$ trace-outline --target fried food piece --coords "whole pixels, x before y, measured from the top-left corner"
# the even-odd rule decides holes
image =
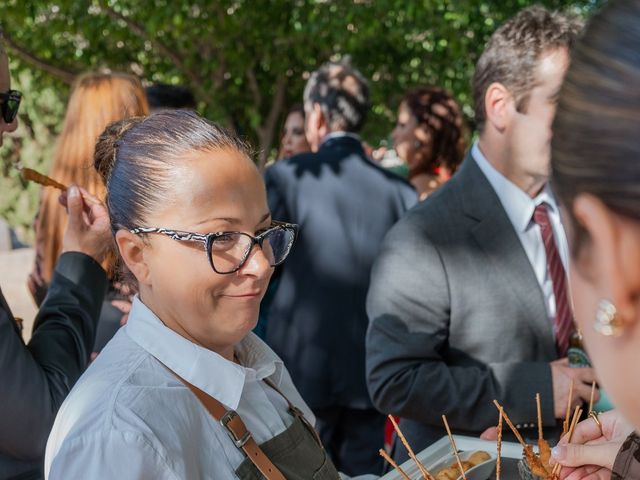
[[[46,186],[50,186],[64,191],[68,190],[66,186],[54,180],[49,177],[34,170],[29,168],[22,168],[21,173],[23,178],[28,181],[32,181],[46,187]]]
[[[539,458],[542,464],[546,467],[548,467],[550,463],[551,451],[550,446],[546,440],[542,439],[543,440],[538,440]]]
[[[460,475],[460,473],[456,463],[449,467],[443,469],[438,472],[435,476],[436,480],[456,480]]]
[[[541,462],[539,458],[535,454],[531,446],[527,445],[523,452],[523,456],[533,475],[538,477],[547,478],[548,473],[545,467]]]
[[[474,453],[473,453],[467,461],[470,465],[470,468],[480,464],[492,458],[491,457],[487,452],[482,451],[478,451]]]

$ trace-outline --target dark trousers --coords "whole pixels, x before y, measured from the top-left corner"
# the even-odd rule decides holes
[[[344,407],[331,407],[313,410],[316,417],[316,428],[326,449],[335,465],[340,472],[350,476],[361,475],[370,473],[378,475],[382,472],[383,461],[378,452],[383,446],[385,417],[374,409],[355,409]]]

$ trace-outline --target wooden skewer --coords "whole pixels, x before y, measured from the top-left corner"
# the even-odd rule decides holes
[[[430,480],[434,480],[433,476],[432,476],[421,462],[417,458],[408,442],[404,436],[400,428],[395,420],[392,415],[388,415],[396,433],[407,450],[410,458],[415,462],[423,477],[423,479]]]
[[[580,417],[582,413],[582,409],[578,406],[575,406],[574,414],[571,420],[571,424],[568,433],[568,443],[570,443],[575,429]],[[560,463],[557,463],[552,470],[552,478],[557,478],[558,475],[562,466]]]
[[[589,413],[590,415],[593,410],[594,399],[595,393],[596,383],[597,382],[593,381],[591,390],[589,406],[588,415]]]
[[[570,386],[570,388],[568,400],[566,410],[565,419],[563,423],[563,427],[562,436],[564,436],[568,431],[570,424],[570,419],[571,407],[573,395],[574,384],[574,380],[572,379]]]
[[[387,452],[380,448],[379,453],[385,460],[386,461],[397,470],[404,480],[411,480],[411,479],[404,471],[387,453]]]
[[[446,415],[441,415],[448,434],[454,454],[456,458],[460,472],[464,480],[466,480],[466,475],[461,461],[455,441],[453,437],[447,420]]]
[[[536,395],[537,413],[538,429],[538,433],[539,441],[540,441],[544,440],[543,433],[542,421],[541,406],[540,394],[538,392]]]
[[[499,418],[497,430],[497,436],[498,434],[497,443],[497,450],[496,471],[496,480],[500,480],[501,470],[501,457],[502,439],[503,417],[503,409],[504,408],[500,407],[499,412]]]
[[[501,405],[495,399],[493,402],[496,407],[499,411],[502,410],[503,412],[502,414],[505,420],[512,431],[521,445],[525,448],[530,447],[525,441],[513,424],[506,413]]]

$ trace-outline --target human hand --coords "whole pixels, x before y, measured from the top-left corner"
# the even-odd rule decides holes
[[[105,206],[95,197],[85,190],[72,184],[67,191],[60,194],[59,201],[66,208],[69,216],[68,224],[63,237],[62,253],[73,251],[85,253],[93,258],[99,263],[103,261],[109,249],[111,242],[111,236],[109,218]]]
[[[633,430],[633,427],[615,410],[597,416],[602,427],[602,431],[593,418],[588,418],[577,425],[570,444],[568,441],[568,434],[564,436],[552,451],[551,464],[559,463],[564,466],[559,477],[564,480],[578,480],[582,479],[597,480],[609,480],[611,476],[611,470],[617,455],[624,441]]]
[[[571,406],[571,412],[578,405],[590,401],[592,383],[597,380],[593,368],[573,368],[569,367],[567,358],[563,358],[550,363],[552,376],[554,407],[554,413],[556,418],[564,418],[566,414],[566,408],[568,401],[572,380],[574,385]],[[596,391],[595,401],[599,400],[599,392]]]
[[[111,305],[120,310],[123,314],[119,322],[121,326],[124,326],[127,322],[129,314],[132,304],[129,300],[111,300]]]

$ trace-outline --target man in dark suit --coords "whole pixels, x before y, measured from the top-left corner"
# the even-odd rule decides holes
[[[569,45],[581,28],[579,20],[535,6],[519,13],[494,33],[479,61],[474,78],[475,113],[480,135],[459,172],[442,188],[406,215],[389,233],[374,268],[367,304],[370,323],[367,339],[367,374],[369,390],[378,409],[402,417],[402,428],[413,448],[420,451],[446,434],[440,416],[446,414],[454,432],[478,436],[498,420],[492,400],[497,399],[524,434],[536,435],[536,422],[535,393],[541,393],[543,424],[552,428],[564,416],[571,380],[575,379],[574,404],[589,399],[593,370],[569,368],[565,357],[573,324],[566,282],[566,243],[557,205],[547,183],[549,173],[551,125],[559,90],[569,61]],[[398,461],[408,457],[401,446],[393,451]]]
[[[107,286],[106,274],[99,263],[104,257],[105,246],[111,243],[108,216],[103,206],[93,200],[90,206],[84,202],[83,196],[77,187],[71,187],[65,197],[69,216],[69,221],[63,244],[63,253],[58,262],[48,294],[36,318],[32,337],[28,345],[24,344],[19,328],[1,291],[0,298],[0,479],[31,479],[42,478],[42,460],[47,439],[58,409],[71,388],[86,367],[95,337],[96,325]],[[0,145],[3,133],[15,130],[17,105],[6,105],[10,89],[7,59],[0,43],[0,94],[4,94],[2,100],[2,115],[0,119]]]
[[[338,469],[349,475],[381,471],[381,464],[377,451],[383,444],[384,417],[373,408],[365,384],[365,358],[364,343],[367,325],[365,302],[371,268],[384,235],[416,200],[416,193],[407,182],[375,165],[366,157],[357,133],[363,125],[368,105],[367,85],[360,73],[348,65],[331,63],[325,65],[311,75],[304,92],[306,137],[315,153],[305,153],[277,163],[265,173],[270,208],[274,219],[300,224],[299,238],[281,273],[280,283],[269,311],[266,339],[268,344],[282,357],[298,389],[317,417],[317,428]]]

